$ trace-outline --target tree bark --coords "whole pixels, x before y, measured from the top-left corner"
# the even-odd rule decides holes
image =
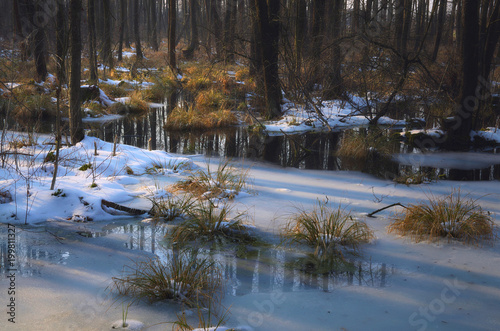
[[[177,73],[175,47],[176,49],[176,21],[177,11],[176,0],[169,0],[168,16],[169,20],[168,25],[168,55],[169,65],[174,75]]]
[[[278,65],[279,55],[279,30],[280,32],[279,18],[280,0],[255,0],[258,28],[258,35],[256,39],[258,49],[260,49],[262,54],[262,68],[264,79],[264,96],[266,105],[265,114],[266,118],[276,118],[281,116],[281,102],[282,98],[279,77],[279,69]]]
[[[98,77],[97,65],[96,44],[96,39],[95,16],[95,0],[88,0],[87,15],[88,24],[89,42],[89,60],[90,64],[89,66],[90,78],[90,82],[93,84],[97,83]]]
[[[327,78],[325,86],[324,96],[329,99],[332,99],[341,97],[343,93],[343,86],[341,73],[342,55],[339,40],[341,36],[341,13],[343,6],[343,0],[333,0],[332,19],[332,36],[334,43],[332,47],[332,54]]]
[[[467,150],[470,145],[470,133],[473,128],[473,115],[477,110],[479,105],[479,101],[476,95],[476,89],[478,86],[478,73],[479,75],[478,60],[479,28],[479,10],[480,0],[462,0],[462,26],[463,28],[461,46],[461,55],[462,59],[461,72],[461,86],[459,98],[459,104],[456,106],[454,118],[451,122],[446,124],[447,135],[445,141],[444,147],[451,150]]]
[[[313,0],[312,9],[312,30],[311,34],[312,40],[311,48],[312,70],[312,80],[310,83],[313,85],[319,82],[320,75],[321,69],[321,57],[324,33],[325,0]],[[308,86],[309,90],[314,86]]]
[[[56,23],[56,55],[55,59],[56,63],[56,74],[60,85],[65,85],[67,80],[66,75],[66,71],[65,64],[66,66],[67,45],[68,41],[67,34],[67,29],[65,17],[67,15],[66,8],[65,4],[59,1],[57,6]]]
[[[36,20],[37,18],[35,14],[33,17],[33,24],[35,28],[34,45],[34,56],[36,71],[35,80],[39,82],[45,81],[48,74],[47,70],[46,55],[45,29],[46,21],[37,22]],[[35,9],[35,13],[43,11],[43,6],[45,3],[45,1],[37,1]]]
[[[119,37],[119,41],[117,58],[118,62],[121,62],[123,58],[123,51],[124,33],[127,15],[127,0],[120,0],[120,18]]]
[[[134,24],[133,22],[134,28],[135,45],[136,49],[136,57],[137,61],[139,61],[143,59],[143,55],[142,51],[140,38],[139,21],[140,14],[139,7],[139,0],[134,0]]]
[[[102,48],[103,56],[103,63],[111,69],[113,68],[113,57],[111,47],[111,38],[112,40],[111,33],[112,35],[111,26],[113,16],[111,15],[110,0],[103,0],[104,31],[103,50]]]
[[[156,0],[152,0],[150,4],[151,26],[152,31],[151,40],[151,46],[153,50],[153,51],[157,52],[159,49],[158,37],[157,32],[158,27],[157,26],[157,15]]]
[[[434,46],[433,51],[431,58],[431,61],[436,61],[440,45],[444,27],[444,23],[446,11],[446,7],[447,1],[445,0],[438,0],[440,1],[439,6],[437,20],[437,27]]]
[[[198,47],[199,41],[197,21],[197,0],[190,0],[189,4],[190,20],[189,22],[190,26],[190,31],[191,37],[189,46],[183,53],[186,59],[191,59],[194,53]]]
[[[81,74],[81,27],[80,29],[81,22],[82,0],[70,0],[70,45],[71,65],[69,93],[70,97],[69,103],[70,105],[69,114],[70,132],[71,142],[73,145],[84,139],[84,132],[82,123],[81,106],[80,86]]]

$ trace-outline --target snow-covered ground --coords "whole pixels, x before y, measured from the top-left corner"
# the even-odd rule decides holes
[[[365,99],[358,97],[352,96],[350,102],[336,100],[328,101],[324,101],[316,108],[322,113],[322,119],[317,113],[312,105],[308,106],[293,104],[295,103],[287,102],[282,106],[284,114],[279,120],[264,122],[265,130],[271,134],[307,132],[307,131],[338,130],[355,127],[363,126],[369,124],[369,117],[364,115],[361,110],[367,107]],[[387,117],[381,117],[378,124],[390,126],[404,126],[405,122],[391,119]]]
[[[453,242],[415,243],[387,232],[391,214],[397,209],[388,209],[371,218],[365,216],[370,212],[396,202],[407,205],[425,199],[431,195],[446,195],[454,188],[459,188],[473,198],[477,198],[484,209],[490,211],[496,225],[500,225],[500,186],[497,181],[477,182],[440,181],[421,185],[405,186],[357,172],[301,170],[245,161],[236,161],[237,166],[248,168],[254,194],[239,194],[234,200],[235,210],[245,210],[252,218],[252,224],[271,238],[277,234],[295,207],[312,208],[319,198],[344,206],[357,218],[364,221],[374,230],[376,238],[363,248],[362,260],[373,265],[385,265],[391,269],[391,276],[386,283],[375,286],[357,286],[320,279],[300,280],[298,275],[287,276],[284,265],[267,265],[262,262],[249,261],[249,270],[230,267],[228,283],[238,287],[244,277],[251,277],[251,290],[226,295],[222,303],[230,312],[226,327],[242,326],[249,330],[498,330],[500,326],[500,249],[498,243],[476,247]],[[142,250],[130,250],[133,233],[126,231],[125,227],[143,219],[111,215],[100,208],[102,199],[141,209],[149,209],[148,197],[163,194],[166,186],[183,178],[191,170],[211,164],[211,169],[216,169],[219,160],[196,156],[188,157],[118,145],[113,157],[113,145],[88,136],[76,146],[63,148],[55,190],[50,189],[54,164],[42,162],[50,149],[46,144],[52,137],[37,137],[38,145],[9,151],[17,154],[17,162],[0,169],[0,192],[10,192],[10,198],[4,193],[4,203],[0,204],[1,238],[6,241],[10,229],[16,229],[16,251],[30,252],[29,257],[14,261],[14,267],[21,264],[26,272],[7,272],[0,278],[0,299],[4,312],[0,320],[0,330],[110,330],[113,323],[122,317],[123,305],[114,301],[105,290],[113,277],[119,274],[123,266],[152,254]],[[171,329],[170,324],[157,324],[175,321],[182,308],[176,303],[164,302],[151,305],[142,302],[128,307],[128,319],[142,322],[152,330]],[[111,226],[124,229],[93,238],[84,237],[77,233],[98,232]],[[15,303],[15,324],[8,321],[9,316],[11,297]],[[3,268],[8,267],[8,255],[4,255]],[[92,168],[79,170],[84,164],[89,164]],[[304,281],[317,285],[303,287]],[[8,293],[13,285],[15,293]],[[13,133],[12,139],[21,137]]]

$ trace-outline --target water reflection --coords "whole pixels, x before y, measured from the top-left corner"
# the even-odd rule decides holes
[[[201,259],[208,259],[217,263],[227,286],[227,294],[235,296],[244,295],[250,293],[269,293],[275,291],[299,291],[315,289],[325,291],[332,291],[336,288],[346,286],[361,286],[384,287],[395,272],[395,268],[382,263],[373,263],[369,261],[353,261],[352,268],[319,275],[308,274],[296,267],[296,261],[301,255],[281,248],[273,247],[252,247],[243,254],[233,248],[225,247],[199,248],[183,251],[183,254],[195,255]],[[105,230],[106,233],[115,233],[128,234],[129,238],[124,244],[126,248],[147,251],[155,254],[168,265],[176,252],[162,240],[169,227],[140,223],[120,226]]]
[[[0,273],[5,276],[9,271],[15,269],[16,276],[28,277],[41,275],[43,264],[37,261],[42,261],[59,264],[65,264],[70,255],[71,254],[63,249],[59,250],[45,247],[40,243],[36,243],[29,239],[29,234],[24,231],[16,231],[14,255],[15,259],[14,262],[15,266],[10,268],[9,261],[9,250],[7,236],[7,231],[6,227],[0,227]]]
[[[485,180],[500,179],[500,165],[494,163],[489,168],[460,170],[455,169],[430,167],[426,168],[413,165],[402,165],[396,160],[374,156],[365,161],[355,161],[335,156],[345,132],[312,133],[283,135],[274,136],[251,132],[245,127],[235,127],[199,132],[186,131],[182,132],[171,132],[164,130],[163,125],[167,119],[167,108],[152,108],[146,115],[138,118],[127,117],[120,120],[102,124],[90,123],[90,134],[112,143],[117,135],[119,143],[129,144],[137,147],[156,149],[178,154],[198,154],[255,160],[268,162],[286,167],[294,167],[304,169],[333,170],[353,170],[366,172],[382,178],[393,179],[411,170],[416,171],[435,172],[439,175],[444,174],[440,179],[467,180]],[[411,147],[393,139],[388,139],[390,144],[389,148],[395,153],[411,154],[415,150]],[[395,132],[387,129],[385,133],[389,136]],[[359,133],[366,133],[367,128],[360,128]]]

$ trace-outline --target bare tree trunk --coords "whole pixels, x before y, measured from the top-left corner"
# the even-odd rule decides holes
[[[35,62],[36,72],[35,80],[39,82],[46,79],[48,74],[47,69],[46,56],[45,27],[43,22],[37,22],[35,16],[33,16],[33,25],[35,26],[34,47],[34,58]],[[46,2],[41,0],[36,3],[35,13],[43,11],[43,6]]]
[[[259,33],[256,39],[257,47],[261,49],[262,55],[262,69],[264,76],[264,90],[266,106],[266,117],[271,118],[276,118],[281,116],[281,102],[282,98],[279,77],[279,69],[278,65],[279,53],[279,37],[280,26],[279,20],[280,0],[255,0],[258,28]]]
[[[168,17],[169,17],[168,28],[168,55],[169,65],[174,75],[177,71],[176,64],[176,56],[175,52],[176,44],[176,21],[177,11],[176,0],[169,0]]]
[[[139,21],[140,14],[139,7],[139,0],[134,0],[134,33],[135,39],[136,55],[137,61],[139,61],[143,59],[143,55],[142,51],[140,38]]]
[[[459,98],[459,103],[456,108],[454,117],[452,122],[448,124],[445,147],[454,150],[467,150],[470,145],[470,133],[473,128],[473,115],[477,110],[479,105],[479,101],[476,96],[476,90],[478,86],[478,73],[479,75],[478,60],[479,28],[479,14],[480,0],[462,0],[463,5],[462,10],[462,23],[463,29],[461,45],[462,64],[461,71],[461,88]]]
[[[56,74],[60,85],[65,85],[67,80],[66,75],[66,71],[65,64],[66,66],[67,45],[68,41],[67,34],[67,29],[65,17],[67,13],[66,10],[65,4],[59,1],[57,6],[56,23],[56,54],[55,58],[56,62]]]
[[[402,55],[406,56],[407,52],[407,46],[411,27],[412,15],[412,0],[404,0],[404,18],[403,29],[401,39],[401,51]]]
[[[13,0],[13,5],[14,27],[14,41],[20,45],[21,55],[21,61],[27,61],[28,57],[28,50],[27,39],[25,33],[23,30],[22,18],[19,6],[23,3],[21,2],[23,1]]]
[[[357,33],[359,31],[359,27],[360,7],[360,0],[354,0],[353,2],[352,21],[352,31],[353,33]]]
[[[125,7],[126,13],[125,18],[126,16],[125,22],[124,39],[125,47],[127,48],[131,48],[130,39],[131,29],[131,23],[129,22],[133,22],[133,18],[131,16],[131,11],[132,1],[134,0],[124,0],[126,3]]]
[[[431,61],[436,61],[440,45],[444,27],[444,23],[446,11],[446,7],[447,1],[445,0],[438,0],[440,1],[437,19],[437,28],[433,52],[431,56]]]
[[[233,64],[234,60],[234,24],[233,15],[235,15],[236,5],[237,5],[236,0],[226,0],[226,5],[224,19],[224,29],[223,33],[224,45],[224,60]]]
[[[186,59],[190,59],[193,57],[193,53],[197,50],[199,42],[198,30],[197,14],[197,0],[190,0],[189,5],[190,19],[189,24],[190,22],[190,29],[191,35],[190,42],[189,46],[183,53]]]
[[[342,57],[339,40],[341,36],[341,31],[342,27],[341,22],[341,14],[343,6],[343,0],[333,0],[332,17],[332,23],[333,27],[332,32],[332,36],[334,44],[332,48],[332,55],[330,63],[331,63],[325,86],[324,96],[329,99],[332,99],[341,97],[343,93],[343,86],[341,72]]]
[[[310,83],[313,85],[319,82],[320,75],[321,57],[324,33],[324,26],[325,4],[325,0],[314,0],[312,6],[312,31],[311,35],[312,39],[311,50],[312,68],[311,72],[312,80]],[[308,86],[309,90],[314,86]]]
[[[217,8],[217,2],[214,0],[208,0],[210,1],[210,5],[211,15],[210,13],[212,23],[211,26],[214,36],[215,40],[216,56],[219,58],[221,58],[223,54],[223,45],[221,33],[221,21]]]
[[[157,10],[156,5],[157,1],[153,0],[150,4],[151,26],[152,31],[151,40],[151,46],[153,50],[153,51],[157,52],[159,50],[159,46],[157,32],[158,27],[157,26]]]
[[[119,37],[119,41],[117,58],[118,62],[121,62],[123,58],[122,56],[123,50],[123,43],[125,26],[127,14],[127,5],[126,0],[120,0],[120,16]]]
[[[89,60],[90,64],[89,68],[90,74],[90,82],[94,84],[97,82],[98,78],[97,64],[96,45],[96,41],[95,18],[95,0],[88,0],[88,6],[87,10],[88,22],[89,44]]]
[[[82,0],[70,0],[70,44],[71,66],[69,92],[70,96],[69,105],[70,103],[69,116],[71,143],[75,144],[83,140],[84,134],[82,122],[81,107],[80,82],[81,78],[81,55],[82,51],[81,46],[81,22]]]
[[[295,37],[294,43],[295,61],[294,65],[294,69],[299,77],[300,76],[302,64],[303,47],[304,43],[305,35],[305,30],[307,25],[306,0],[296,0],[296,5],[295,12],[296,16],[294,37]]]
[[[112,40],[111,32],[112,34],[111,27],[112,19],[113,17],[111,13],[110,0],[103,0],[104,12],[103,10],[104,22],[104,36],[103,51],[102,49],[103,55],[103,63],[111,69],[113,68],[113,57],[111,47],[111,38]]]

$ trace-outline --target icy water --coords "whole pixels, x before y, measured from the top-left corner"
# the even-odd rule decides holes
[[[362,163],[344,159],[336,155],[342,138],[346,131],[339,131],[324,133],[310,133],[279,135],[267,135],[251,132],[245,127],[236,127],[200,132],[168,132],[162,127],[166,120],[166,108],[153,108],[148,114],[139,118],[129,117],[105,123],[97,123],[89,124],[90,134],[112,143],[117,135],[118,142],[138,147],[156,149],[178,154],[202,154],[208,156],[237,158],[271,163],[285,167],[294,167],[304,169],[331,170],[352,170],[365,172],[382,178],[391,179],[413,173],[424,173],[430,178],[436,179],[469,180],[489,180],[500,179],[500,157],[496,148],[480,154],[485,155],[478,163],[475,155],[470,156],[468,162],[460,162],[463,154],[444,153],[443,158],[454,162],[445,162],[429,163],[421,160],[428,159],[420,151],[409,147],[398,141],[392,142],[390,148],[394,154],[407,154],[411,157],[387,159],[375,157]],[[396,133],[399,130],[387,130],[388,135]]]
[[[196,248],[193,252],[200,258],[207,258],[216,262],[225,281],[227,294],[237,296],[253,293],[266,293],[274,291],[295,291],[310,290],[331,291],[338,287],[349,286],[358,286],[381,287],[387,286],[396,273],[395,266],[363,260],[352,261],[352,267],[319,275],[313,275],[298,269],[295,262],[303,255],[274,246],[258,247],[250,247],[244,252],[225,248]],[[165,264],[170,262],[174,253],[172,249],[166,247],[163,239],[168,230],[168,226],[159,226],[133,221],[125,221],[129,224],[119,225],[115,223],[107,225],[100,231],[77,231],[72,234],[91,243],[95,238],[114,234],[125,235],[122,243],[125,248],[145,251],[156,254]],[[28,239],[29,231],[19,231],[16,237],[16,244],[17,274],[23,277],[35,277],[43,274],[43,263],[58,264],[66,264],[65,260],[71,255],[70,248],[65,249],[63,244],[59,250],[52,245],[50,249],[42,242],[33,242]],[[8,256],[8,249],[6,237],[6,227],[0,227],[0,267],[2,275],[7,272]]]

